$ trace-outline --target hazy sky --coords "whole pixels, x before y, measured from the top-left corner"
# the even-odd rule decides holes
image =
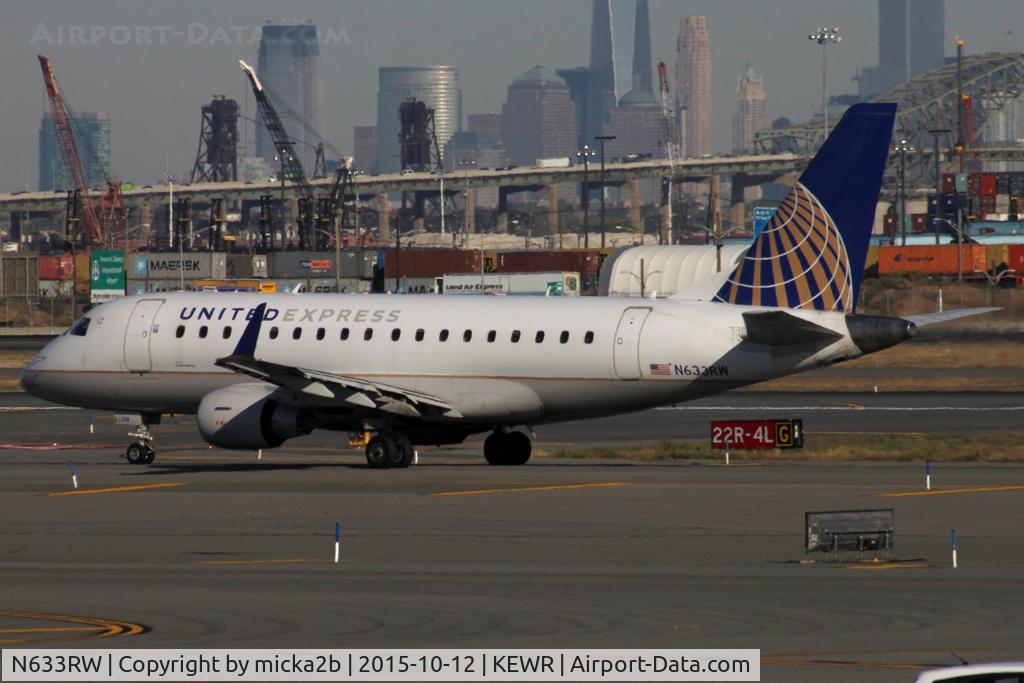
[[[140,184],[156,181],[166,168],[187,176],[195,155],[200,125],[200,106],[217,93],[237,98],[253,118],[257,115],[237,59],[255,60],[259,26],[267,19],[312,19],[330,40],[321,49],[326,94],[323,133],[341,149],[350,153],[352,125],[375,123],[378,66],[450,64],[460,67],[465,113],[499,111],[509,81],[535,63],[564,68],[588,63],[591,0],[383,0],[318,2],[310,0],[96,1],[6,0],[0,8],[0,87],[3,125],[0,129],[0,192],[36,188],[38,121],[47,104],[35,53],[51,57],[64,94],[76,111],[104,111],[111,117],[113,174]],[[711,44],[714,136],[717,150],[730,147],[735,80],[748,60],[765,76],[769,116],[806,120],[820,101],[820,51],[805,35],[820,24],[840,25],[844,41],[829,52],[829,92],[855,91],[851,78],[859,69],[877,62],[877,0],[651,0],[653,59],[673,65],[679,18],[690,13],[708,17]],[[957,33],[967,39],[969,53],[1024,49],[1024,0],[947,0],[947,45]]]

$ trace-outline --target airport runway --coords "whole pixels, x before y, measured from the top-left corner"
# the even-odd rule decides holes
[[[314,435],[263,455],[216,452],[203,447],[190,419],[176,418],[160,426],[158,461],[150,467],[133,467],[114,456],[123,449],[125,428],[96,416],[96,433],[89,436],[85,411],[58,410],[21,394],[0,394],[0,432],[5,443],[54,441],[65,450],[0,449],[0,642],[54,642],[76,647],[349,647],[760,647],[765,681],[909,681],[920,666],[955,663],[950,650],[971,661],[1023,658],[1017,597],[1024,564],[1024,532],[1019,523],[1024,493],[1024,465],[944,464],[933,472],[939,495],[886,496],[892,493],[921,493],[921,464],[834,464],[777,463],[724,467],[709,462],[640,464],[613,460],[579,462],[542,458],[523,468],[495,468],[483,464],[476,442],[454,449],[424,449],[421,465],[402,471],[369,471],[357,450],[338,450],[331,435]],[[747,394],[701,402],[709,411],[668,410],[540,429],[541,442],[635,442],[638,430],[653,438],[706,438],[706,420],[723,412],[736,417],[789,411],[822,429],[922,431],[943,423],[945,431],[1018,428],[1023,401],[1011,395],[860,396]],[[803,513],[810,510],[894,507],[898,562],[855,569],[831,563],[802,564]],[[960,533],[960,569],[949,568],[949,532]],[[342,563],[332,564],[334,522],[343,524]],[[68,462],[73,459],[83,493],[67,495],[71,486]]]

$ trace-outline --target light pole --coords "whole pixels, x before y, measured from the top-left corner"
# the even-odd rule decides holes
[[[591,157],[595,155],[594,150],[588,145],[584,145],[583,149],[577,152],[577,158],[582,160],[584,167],[584,176],[582,194],[582,200],[584,215],[584,223],[583,227],[584,233],[584,248],[589,248],[589,162]]]
[[[933,137],[934,170],[935,174],[935,193],[937,205],[940,202],[939,198],[942,193],[941,172],[939,146],[939,134],[947,134],[951,132],[949,128],[935,128],[928,131]],[[939,205],[936,206],[936,215],[940,215]],[[939,244],[938,232],[936,229],[936,244]]]
[[[823,131],[824,135],[823,140],[827,139],[829,133],[827,103],[827,68],[826,49],[829,44],[836,44],[840,42],[842,38],[839,34],[839,26],[834,27],[819,27],[815,32],[808,35],[808,39],[817,43],[822,46],[822,92],[823,114]]]
[[[458,162],[464,171],[464,216],[463,220],[464,226],[463,230],[464,234],[468,236],[471,232],[469,222],[469,216],[470,210],[469,205],[471,200],[469,190],[469,170],[471,167],[475,168],[477,164],[476,159],[462,158]],[[468,237],[465,238],[468,245]]]
[[[906,199],[905,176],[905,158],[907,153],[915,152],[916,148],[909,144],[905,139],[901,139],[899,143],[892,150],[899,154],[900,184],[900,212],[901,246],[906,246]]]
[[[444,167],[442,163],[438,171],[439,178],[440,202],[440,232],[442,235],[446,233],[445,224],[445,204],[444,181]]]
[[[615,135],[604,135],[602,136],[596,136],[595,140],[599,141],[600,145],[600,181],[601,201],[600,205],[601,209],[601,247],[605,248],[606,236],[605,189],[605,142],[616,139]]]

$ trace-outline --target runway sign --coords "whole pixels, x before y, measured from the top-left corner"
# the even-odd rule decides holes
[[[894,544],[894,509],[877,509],[871,510],[833,511],[805,513],[805,552],[869,552],[891,550]]]
[[[711,445],[713,449],[774,449],[803,448],[803,432],[802,419],[782,420],[711,421]]]

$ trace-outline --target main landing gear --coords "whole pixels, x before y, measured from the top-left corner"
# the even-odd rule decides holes
[[[367,443],[365,451],[367,462],[371,468],[381,469],[392,468],[405,468],[412,464],[415,457],[415,449],[411,440],[402,434],[388,431],[379,432]]]
[[[136,440],[127,447],[125,456],[129,464],[135,465],[150,464],[155,460],[156,454],[152,446],[153,436],[149,428],[151,424],[159,424],[160,415],[143,415],[141,421],[134,432],[128,434]]]
[[[495,431],[484,442],[484,454],[488,463],[492,465],[524,465],[529,459],[532,452],[532,443],[530,439],[525,433],[516,431]]]

